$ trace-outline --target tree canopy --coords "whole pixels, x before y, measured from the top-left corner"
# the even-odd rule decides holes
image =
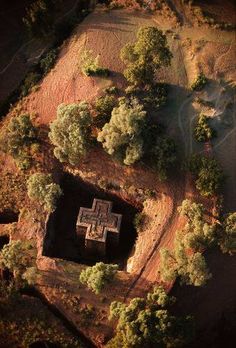
[[[143,154],[143,143],[142,132],[146,123],[146,111],[144,111],[143,106],[135,99],[128,100],[128,99],[121,98],[119,102],[119,106],[113,109],[110,121],[104,125],[101,132],[98,135],[97,140],[102,143],[104,148],[110,155],[114,155],[120,158],[124,164],[129,165],[133,164],[141,158]]]
[[[124,72],[124,75],[129,82],[134,85],[139,85],[152,84],[155,79],[155,74],[161,66],[169,66],[172,56],[168,46],[166,37],[163,32],[155,27],[143,27],[138,30],[137,37],[137,41],[133,44],[129,43],[125,45],[121,51],[121,59],[128,65]]]
[[[81,272],[80,277],[80,282],[87,285],[87,287],[97,294],[99,294],[102,290],[106,284],[113,280],[116,274],[118,269],[118,265],[112,264],[106,264],[102,262],[97,263],[92,267],[88,267]]]
[[[38,200],[40,204],[42,204],[45,209],[46,210],[50,211],[54,211],[56,207],[57,202],[59,198],[62,194],[62,191],[59,185],[54,182],[51,174],[37,173],[35,173],[30,176],[27,182],[28,195],[30,199],[34,200]]]
[[[54,152],[55,157],[59,159],[62,162],[70,163],[72,165],[78,165],[81,159],[81,157],[85,155],[88,148],[90,132],[91,118],[89,107],[87,103],[83,101],[78,104],[71,104],[67,105],[63,104],[59,105],[57,112],[57,119],[50,124],[50,128],[49,137],[52,143],[55,147]]]
[[[204,221],[204,210],[202,205],[186,199],[178,209],[181,215],[185,216],[187,219],[187,223],[181,231],[178,231],[175,238],[173,250],[162,249],[160,253],[161,255],[161,265],[160,269],[161,273],[161,278],[165,281],[174,281],[178,276],[183,283],[199,286],[204,285],[211,275],[207,267],[205,259],[202,253],[209,246],[213,244],[217,241],[217,229],[215,224],[210,224]]]
[[[29,241],[25,241],[15,240],[3,246],[3,248],[0,253],[0,266],[5,267],[12,271],[16,277],[21,277],[28,267],[30,267],[35,264],[36,256],[36,250]]]
[[[176,300],[173,297],[169,297],[161,287],[155,287],[152,292],[147,295],[147,298],[133,298],[128,305],[121,302],[112,302],[110,306],[110,319],[118,319],[118,322],[116,330],[116,336],[108,343],[107,347],[111,348],[154,347],[179,347],[189,342],[193,336],[193,325],[192,318],[188,317],[184,317],[178,318],[171,314],[168,308]]]
[[[9,154],[13,157],[20,169],[26,169],[30,167],[30,154],[31,146],[38,143],[38,135],[37,128],[33,124],[30,118],[30,114],[23,114],[16,117],[12,117],[6,127],[2,132],[0,136],[0,149],[5,152]]]
[[[196,177],[196,182],[195,180],[196,187],[199,191],[202,196],[210,197],[217,193],[221,187],[224,177],[223,172],[218,163],[214,158],[210,158],[203,156],[197,155],[193,155],[190,159],[188,163],[188,167],[191,173]]]
[[[224,220],[222,226],[219,242],[221,249],[224,253],[228,253],[232,255],[232,254],[236,253],[236,212],[227,215]]]

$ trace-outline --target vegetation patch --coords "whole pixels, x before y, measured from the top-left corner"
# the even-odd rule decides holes
[[[201,204],[193,203],[188,200],[184,200],[179,210],[180,214],[185,216],[187,219],[187,223],[184,229],[178,232],[175,238],[174,246],[174,250],[161,249],[161,264],[160,271],[162,280],[167,281],[172,281],[179,277],[181,282],[197,286],[202,286],[212,277],[207,267],[205,259],[202,252],[215,241],[216,235],[216,225],[211,225],[204,221],[203,214],[203,207]]]
[[[112,95],[108,95],[102,96],[96,99],[95,104],[95,110],[96,114],[95,119],[95,124],[99,127],[103,127],[105,123],[109,122],[110,120],[111,115],[112,111],[117,104],[117,102],[116,98]]]
[[[198,118],[197,124],[194,130],[194,133],[196,140],[200,142],[204,142],[209,140],[216,135],[216,133],[209,125],[208,119],[210,118],[203,114],[200,114]]]
[[[80,277],[80,281],[83,285],[84,284],[94,292],[98,295],[106,285],[112,281],[116,275],[118,269],[118,265],[110,264],[105,264],[102,262],[98,262],[100,263],[96,263],[93,267],[88,267],[81,272]]]
[[[123,163],[127,165],[131,165],[141,158],[143,154],[143,144],[142,131],[145,126],[146,120],[146,113],[144,110],[142,105],[138,103],[137,99],[132,99],[130,102],[122,97],[119,102],[119,106],[113,109],[111,118],[109,122],[110,123],[106,123],[102,130],[98,135],[97,140],[102,143],[104,148],[110,155],[114,155],[119,158],[120,158]]]
[[[175,298],[167,295],[162,287],[154,287],[153,291],[147,294],[147,298],[133,298],[128,305],[121,302],[112,302],[110,306],[110,319],[114,319],[118,320],[115,337],[107,344],[107,348],[121,348],[125,347],[129,348],[148,347],[158,346],[163,347],[180,347],[189,343],[192,339],[194,334],[193,321],[190,316],[176,318],[171,312],[171,305],[175,302]]]
[[[223,172],[218,163],[215,159],[210,158],[199,155],[193,155],[187,163],[187,167],[190,171],[196,178],[195,183],[197,188],[201,195],[206,197],[210,197],[218,193],[222,186],[224,178]]]
[[[39,147],[38,130],[33,124],[28,114],[24,114],[16,117],[11,118],[8,124],[5,128],[0,135],[0,150],[11,155],[14,159],[17,165],[21,169],[28,169],[32,164],[33,154],[37,151]]]
[[[37,173],[35,173],[30,176],[27,182],[28,194],[29,198],[33,200],[38,202],[43,205],[44,209],[50,212],[54,211],[56,209],[56,205],[59,198],[62,194],[62,191],[59,185],[54,182],[51,174]]]
[[[69,163],[72,165],[78,165],[80,161],[81,157],[85,155],[89,144],[89,137],[90,127],[92,120],[90,113],[89,106],[86,102],[81,102],[78,104],[71,104],[67,105],[63,104],[59,105],[57,112],[57,116],[56,120],[51,123],[50,126],[49,138],[54,146],[54,154],[57,159],[61,162]]]
[[[200,91],[205,87],[207,83],[207,79],[205,75],[202,73],[200,73],[197,77],[196,79],[191,86],[191,89],[194,91]]]
[[[129,83],[133,85],[145,86],[147,84],[153,84],[155,79],[155,75],[158,70],[163,66],[169,66],[171,61],[172,55],[167,44],[167,40],[163,32],[155,27],[143,27],[138,30],[137,37],[137,41],[133,44],[129,43],[124,46],[121,52],[121,58],[127,66],[124,72],[124,75]]]
[[[81,54],[80,56],[79,63],[80,68],[83,74],[87,76],[91,76],[108,77],[110,73],[109,70],[109,69],[102,67],[99,65],[99,56],[95,57],[94,58],[93,51],[91,50],[84,50]]]

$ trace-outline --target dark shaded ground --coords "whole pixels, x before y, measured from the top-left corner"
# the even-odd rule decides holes
[[[178,298],[175,307],[176,314],[182,315],[189,314],[194,316],[196,325],[196,340],[187,348],[231,348],[235,347],[236,337],[236,256],[230,256],[222,253],[218,250],[211,250],[206,256],[208,265],[212,273],[212,277],[204,287],[181,286],[177,282],[170,293]]]
[[[6,212],[0,213],[0,224],[6,224],[16,222],[18,221],[18,217],[19,213],[17,213],[9,211],[4,211]]]
[[[84,247],[85,243],[85,229],[76,230],[76,223],[80,207],[86,207],[91,208],[94,198],[106,199],[113,202],[113,207],[112,211],[123,215],[122,219],[120,236],[119,247],[112,247],[108,237],[107,258],[102,261],[117,263],[123,268],[134,243],[136,237],[136,233],[133,224],[134,216],[138,210],[134,207],[116,196],[97,189],[91,185],[66,174],[63,179],[61,185],[64,193],[55,212],[50,217],[47,226],[47,231],[44,244],[44,255],[52,257],[57,257],[69,260],[88,263],[92,263],[99,260],[99,258],[91,260],[91,257],[88,256]]]

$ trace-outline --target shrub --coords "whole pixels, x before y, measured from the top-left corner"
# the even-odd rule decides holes
[[[41,75],[39,73],[35,72],[29,72],[26,76],[26,77],[23,82],[21,87],[20,88],[21,93],[21,97],[25,97],[30,91],[39,81],[41,79]]]
[[[220,235],[219,242],[220,247],[223,252],[226,253],[232,254],[236,253],[236,212],[233,213],[229,214],[228,214],[224,220]]]
[[[211,139],[215,134],[215,133],[211,127],[209,126],[208,121],[209,117],[205,116],[204,114],[200,114],[198,120],[197,124],[194,130],[196,140],[200,142],[203,142]]]
[[[224,177],[223,172],[218,163],[215,159],[213,159],[198,155],[193,155],[190,159],[188,163],[188,168],[193,175],[195,175],[196,179],[195,183],[197,188],[202,196],[210,197],[217,193],[221,187]]]
[[[125,45],[121,51],[121,58],[127,65],[124,75],[129,82],[134,85],[139,85],[152,84],[155,78],[155,74],[160,67],[170,65],[172,55],[167,45],[167,41],[166,37],[161,30],[159,30],[155,27],[143,27],[138,30],[137,37],[137,41],[133,44],[129,43]]]
[[[153,108],[157,109],[166,104],[167,98],[167,85],[163,83],[157,83],[150,85],[146,86],[146,88],[141,89],[137,86],[128,86],[125,91],[128,97],[135,97],[139,99],[141,103],[143,103],[145,107],[149,108]]]
[[[170,306],[176,299],[172,297],[169,297],[161,287],[155,287],[152,293],[148,293],[146,298],[133,298],[129,304],[113,301],[110,306],[110,314],[109,319],[118,319],[118,322],[116,330],[116,335],[107,345],[108,348],[120,348],[125,347],[129,348],[154,347],[179,347],[189,342],[193,336],[193,325],[192,318],[188,317],[182,317],[178,318],[171,314],[169,309],[164,308]]]
[[[81,272],[80,277],[80,282],[87,285],[87,287],[97,294],[99,294],[102,290],[106,284],[113,280],[116,274],[118,269],[118,265],[110,264],[105,264],[102,262],[97,263],[92,267],[88,267]]]
[[[117,103],[115,98],[113,97],[115,96],[108,95],[104,95],[106,96],[102,96],[96,99],[95,105],[96,117],[95,121],[98,126],[104,126],[105,123],[109,122],[113,108],[115,107]]]
[[[144,91],[144,96],[141,100],[149,107],[155,108],[157,109],[166,104],[167,98],[167,85],[162,83],[156,83],[151,86],[147,86],[149,87]]]
[[[140,212],[136,214],[134,218],[133,224],[135,228],[138,232],[140,232],[144,223],[145,219],[145,214],[142,212]]]
[[[79,62],[81,70],[85,76],[95,76],[108,77],[110,72],[109,71],[108,69],[104,68],[99,66],[99,56],[95,57],[93,55],[93,51],[91,50],[84,50],[81,54]]]
[[[59,185],[54,182],[51,174],[36,173],[32,175],[28,179],[27,183],[28,195],[30,199],[39,201],[39,203],[43,205],[44,209],[50,211],[50,212],[55,210],[57,201],[62,194],[62,191]]]
[[[204,88],[207,83],[207,79],[205,75],[202,73],[201,72],[191,86],[191,89],[194,91],[200,91]]]
[[[215,224],[211,224],[207,223],[204,219],[204,215],[205,211],[202,204],[198,204],[187,199],[182,202],[182,205],[178,208],[179,214],[185,216],[188,220],[188,221],[184,229],[180,232],[178,232],[178,235],[181,239],[186,249],[191,249],[195,251],[202,251],[206,248],[216,243],[217,239],[217,229]]]
[[[143,106],[135,99],[129,100],[121,98],[119,102],[119,106],[113,109],[111,118],[108,124],[107,122],[98,135],[97,140],[102,143],[104,148],[110,155],[114,155],[120,158],[124,164],[129,165],[133,164],[141,158],[143,154],[143,143],[142,132],[145,126],[146,119],[146,113],[143,109]]]
[[[89,132],[92,119],[90,113],[88,104],[85,102],[81,102],[78,104],[71,104],[67,105],[63,104],[59,105],[57,112],[57,116],[56,120],[51,123],[50,126],[49,138],[55,147],[54,152],[55,157],[59,159],[61,163],[62,162],[66,162],[72,165],[78,165],[80,161],[81,157],[85,155],[89,144]]]
[[[4,245],[0,253],[0,263],[1,267],[6,268],[13,272],[16,277],[21,277],[28,267],[30,267],[35,264],[36,258],[36,250],[30,242],[26,241],[14,240],[8,244]]]
[[[57,49],[51,49],[46,55],[45,57],[40,60],[40,68],[42,69],[43,73],[43,74],[47,74],[53,67],[56,61],[57,55]]]
[[[2,133],[0,137],[0,148],[2,151],[7,153],[13,157],[17,164],[20,169],[28,169],[31,164],[30,150],[32,145],[38,142],[38,134],[37,129],[33,125],[29,115],[28,114],[24,114],[19,116],[11,118],[6,128]]]
[[[114,86],[111,86],[106,88],[105,87],[104,91],[106,94],[113,95],[117,95],[119,91],[118,87]]]
[[[176,161],[176,147],[175,142],[171,139],[163,137],[160,137],[156,139],[156,140],[149,151],[149,155],[151,164],[153,168],[157,171],[159,175],[159,179],[163,181],[167,179],[167,172],[169,168],[171,168]]]
[[[178,277],[180,278],[181,282],[197,286],[201,286],[205,284],[208,279],[210,279],[211,275],[207,267],[205,259],[202,253],[206,248],[215,244],[218,242],[218,233],[216,224],[210,224],[205,221],[204,216],[204,210],[202,204],[199,204],[186,199],[178,209],[181,215],[185,216],[187,219],[187,223],[183,229],[176,234],[173,250],[161,249],[160,253],[161,255],[161,264],[160,269],[161,275],[161,279],[165,281],[173,281]]]
[[[161,279],[168,282],[173,281],[178,277],[180,277],[181,282],[191,285],[197,286],[201,286],[205,285],[207,281],[212,277],[207,267],[205,259],[201,253],[199,252],[188,254],[186,250],[179,239],[175,244],[174,250],[172,251],[165,249],[160,249],[160,269]]]

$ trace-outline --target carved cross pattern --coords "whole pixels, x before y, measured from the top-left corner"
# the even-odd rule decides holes
[[[79,226],[87,228],[85,239],[88,240],[88,239],[96,241],[105,242],[107,237],[107,232],[119,233],[122,215],[120,214],[116,214],[111,212],[112,208],[112,202],[104,200],[94,199],[92,209],[81,207],[79,213],[77,224]]]

